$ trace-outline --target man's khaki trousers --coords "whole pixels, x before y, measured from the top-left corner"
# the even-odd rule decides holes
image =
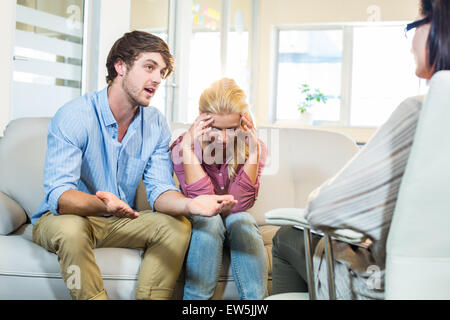
[[[75,215],[54,215],[49,211],[37,220],[33,228],[33,241],[49,251],[57,254],[63,278],[73,299],[108,299],[107,293],[104,288],[100,271],[95,261],[93,248],[114,247],[143,249],[144,253],[140,268],[136,293],[136,299],[170,299],[183,264],[186,251],[189,244],[191,233],[191,224],[185,217],[176,217],[151,211],[142,211],[137,219],[110,217],[83,217]],[[81,278],[79,286],[67,286],[69,279],[75,270],[79,270]]]

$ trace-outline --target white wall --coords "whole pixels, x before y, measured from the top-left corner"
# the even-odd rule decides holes
[[[101,0],[100,17],[100,26],[98,64],[98,85],[97,90],[100,90],[106,86],[106,81],[105,79],[107,72],[105,64],[109,52],[115,41],[121,37],[125,33],[129,31],[130,27],[130,9],[131,5],[130,0]]]
[[[2,1],[2,8],[0,11],[0,30],[2,30],[2,50],[0,50],[0,68],[1,72],[0,81],[0,136],[2,136],[4,130],[10,119],[11,113],[11,105],[12,89],[11,85],[12,81],[13,53],[13,49],[15,25],[15,15],[16,1],[10,0]]]

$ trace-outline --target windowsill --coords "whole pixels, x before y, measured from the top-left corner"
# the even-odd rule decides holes
[[[334,125],[310,125],[302,124],[298,121],[286,120],[280,120],[272,124],[263,125],[265,126],[277,128],[303,128],[319,130],[333,131],[342,133],[347,135],[354,140],[359,144],[365,144],[372,136],[377,129],[378,128],[358,127],[354,127]]]

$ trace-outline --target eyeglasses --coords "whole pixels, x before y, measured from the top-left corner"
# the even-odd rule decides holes
[[[415,21],[408,24],[407,25],[405,29],[405,35],[408,39],[408,32],[425,24],[430,22],[430,18],[428,17],[426,17],[426,18]]]

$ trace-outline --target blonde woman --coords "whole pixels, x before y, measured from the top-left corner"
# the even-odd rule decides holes
[[[225,78],[215,82],[202,93],[199,102],[199,115],[188,131],[179,137],[171,147],[175,173],[185,196],[193,198],[199,195],[214,194],[218,195],[231,194],[236,201],[222,209],[221,214],[210,218],[192,217],[192,236],[186,260],[186,279],[184,293],[184,300],[212,298],[219,276],[224,245],[230,249],[232,273],[241,299],[262,299],[266,296],[267,266],[263,241],[255,220],[246,210],[252,207],[258,193],[260,177],[267,155],[267,149],[257,137],[255,127],[249,115],[245,94],[232,79]]]

